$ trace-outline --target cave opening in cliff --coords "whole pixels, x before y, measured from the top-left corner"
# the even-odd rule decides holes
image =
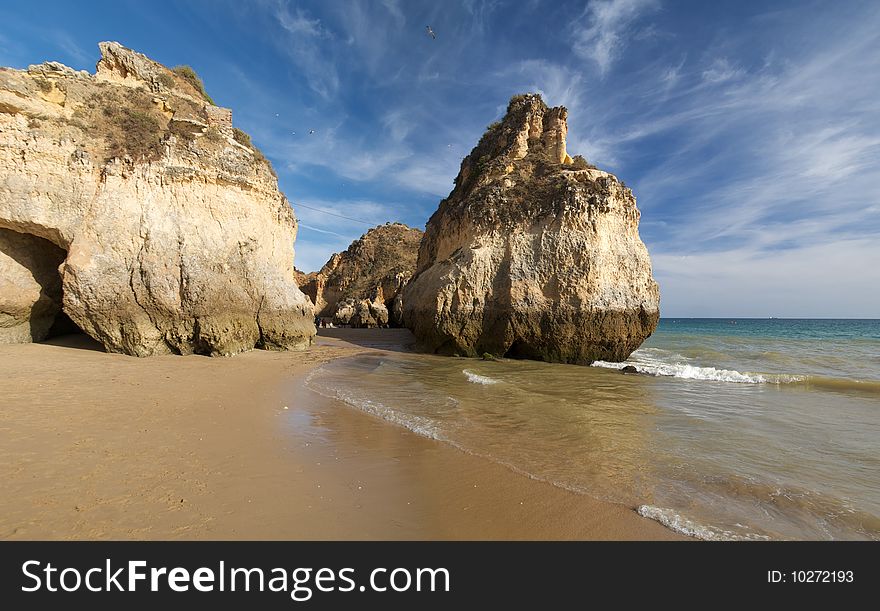
[[[0,273],[3,289],[0,293],[0,343],[35,342],[58,336],[84,333],[63,310],[63,288],[59,267],[67,257],[67,251],[48,239],[27,232],[0,228]]]
[[[536,359],[540,360],[540,356],[530,345],[516,338],[504,354],[504,358],[533,360]]]
[[[57,314],[48,332],[47,339],[62,336],[80,334],[85,335],[85,332],[61,309]]]

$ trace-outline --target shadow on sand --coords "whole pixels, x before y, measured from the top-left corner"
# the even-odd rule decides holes
[[[394,328],[357,329],[353,328],[318,328],[318,337],[336,338],[363,347],[398,352],[415,352],[415,337],[408,329]]]
[[[39,342],[41,344],[73,349],[106,352],[103,345],[84,333],[74,333],[72,334],[58,335]]]

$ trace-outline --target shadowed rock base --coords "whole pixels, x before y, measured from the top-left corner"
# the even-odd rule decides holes
[[[498,356],[585,365],[597,360],[610,361],[623,361],[653,332],[659,319],[659,313],[642,310],[588,312],[558,309],[554,311],[532,310],[528,311],[488,310],[473,311],[469,316],[456,315],[445,318],[439,326],[436,322],[436,311],[410,311],[408,321],[416,337],[418,350],[437,354],[475,357],[487,354]]]
[[[212,356],[229,356],[257,348],[272,350],[295,350],[307,348],[312,344],[314,328],[310,321],[310,314],[303,307],[289,312],[278,312],[256,319],[250,310],[231,311],[221,314],[206,314],[192,318],[179,316],[149,317],[141,310],[119,310],[109,309],[94,313],[103,324],[94,326],[87,318],[82,326],[85,332],[103,344],[107,351],[138,356],[148,356],[162,354],[200,354]]]

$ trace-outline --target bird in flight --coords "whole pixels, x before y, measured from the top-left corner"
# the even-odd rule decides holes
[[[311,135],[315,133],[315,130],[314,129],[310,129],[309,132],[310,136]]]
[[[426,32],[432,39],[436,39],[436,35],[434,31],[432,29],[430,25],[426,25]]]

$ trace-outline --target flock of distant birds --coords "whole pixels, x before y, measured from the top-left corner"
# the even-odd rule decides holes
[[[311,135],[315,134],[315,130],[313,129],[309,129],[308,132],[309,135]],[[281,114],[277,113],[275,115],[276,118],[279,118]],[[294,136],[296,135],[296,132],[294,131],[290,133]]]

